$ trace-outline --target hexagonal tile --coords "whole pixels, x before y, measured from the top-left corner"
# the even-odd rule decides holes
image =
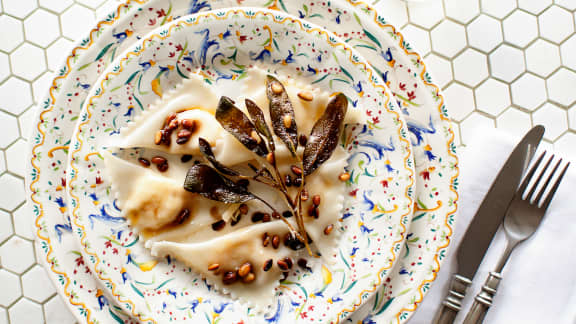
[[[41,306],[38,304],[28,299],[24,298],[20,300],[9,309],[9,315],[11,323],[44,323],[44,318]]]
[[[40,103],[44,99],[51,84],[53,80],[54,74],[55,72],[48,71],[35,80],[32,84],[33,95],[35,102]]]
[[[9,61],[8,55],[5,54],[0,52],[0,82],[4,81],[10,74],[10,70]]]
[[[434,54],[430,54],[425,60],[426,65],[435,83],[442,88],[446,86],[453,78],[452,73],[452,69],[451,65],[449,61]]]
[[[568,132],[570,133],[566,133],[554,142],[554,149],[560,152],[567,157],[573,160],[576,158],[576,134]]]
[[[14,225],[14,229],[17,235],[31,240],[35,240],[35,229],[36,229],[34,221],[35,219],[30,205],[27,201],[24,205],[20,206],[17,210],[13,212],[12,221]]]
[[[572,106],[568,111],[569,128],[573,130],[576,130],[576,105],[574,106]]]
[[[456,80],[473,87],[477,85],[488,77],[488,72],[487,59],[485,55],[473,49],[468,49],[454,59],[453,63],[454,67],[454,75]]]
[[[45,270],[39,265],[35,265],[34,267],[27,272],[22,276],[22,283],[24,295],[29,298],[39,303],[43,303],[45,301],[54,294],[57,293],[52,283]]]
[[[552,0],[518,0],[518,3],[519,7],[531,13],[536,14],[536,15],[540,13],[545,9],[551,4],[552,4]]]
[[[45,10],[40,9],[36,11],[25,20],[24,25],[27,40],[39,46],[46,46],[56,40],[60,35],[60,30],[57,16]]]
[[[455,20],[465,24],[469,22],[479,13],[479,2],[476,0],[444,0],[444,3],[447,16]]]
[[[8,317],[8,315],[6,309],[2,307],[0,307],[0,324],[9,324]]]
[[[26,163],[24,163],[26,156],[28,153],[28,146],[26,140],[20,139],[5,150],[6,155],[7,169],[12,172],[23,177],[25,176]]]
[[[561,58],[563,64],[570,68],[575,69],[576,69],[576,55],[573,54],[576,53],[576,35],[573,35],[568,39],[560,46]]]
[[[562,68],[547,79],[547,86],[549,97],[552,100],[562,105],[568,106],[572,104],[576,101],[576,91],[573,90],[576,89],[576,73],[573,72],[565,68]]]
[[[0,43],[0,50],[8,52],[11,51],[23,42],[24,38],[22,25],[20,21],[14,18],[10,17],[6,15],[0,15],[0,30],[11,31],[3,33],[2,37],[2,41]]]
[[[509,83],[525,71],[525,67],[523,53],[521,50],[512,47],[508,45],[502,45],[489,55],[490,63],[492,75]]]
[[[568,129],[567,114],[565,110],[555,105],[550,103],[546,103],[536,111],[532,114],[534,124],[540,124],[546,126],[546,131],[543,138],[553,141],[557,138]]]
[[[92,25],[95,21],[94,12],[87,8],[79,5],[75,4],[69,8],[60,16],[61,20],[62,33],[63,35],[72,39],[77,39],[87,34]],[[78,26],[84,26],[81,28]]]
[[[424,28],[429,29],[438,23],[444,18],[444,14],[442,1],[434,0],[433,1],[417,2],[408,2],[408,9],[409,13],[410,21]]]
[[[528,47],[525,53],[527,69],[543,77],[546,77],[560,66],[560,54],[557,46],[545,40],[539,39]]]
[[[386,21],[388,21],[392,24],[398,27],[404,26],[408,21],[408,13],[406,3],[399,1],[384,1],[379,4],[379,8],[382,7],[382,13],[386,13]],[[98,13],[99,12],[102,7],[98,9]],[[104,5],[109,4],[109,1]],[[103,13],[107,14],[108,12]]]
[[[538,17],[541,37],[556,43],[560,43],[561,42],[574,32],[574,23],[572,14],[568,11],[557,6],[551,6]]]
[[[483,115],[477,112],[474,112],[468,117],[460,124],[461,128],[461,133],[462,141],[464,145],[469,143],[477,133],[477,129],[480,128],[484,131],[484,130],[489,131],[495,128],[495,124],[494,120]]]
[[[504,39],[510,43],[521,47],[525,46],[538,37],[538,27],[536,17],[521,10],[516,10],[503,21]]]
[[[534,110],[547,100],[546,85],[544,80],[536,76],[527,73],[522,76],[512,84],[511,89],[513,103],[526,109]]]
[[[461,121],[470,113],[475,109],[474,99],[472,90],[463,86],[459,84],[454,83],[449,86],[445,89],[444,94],[449,115],[453,120],[457,121]]]
[[[451,58],[463,49],[466,45],[466,39],[464,27],[454,22],[447,20],[445,20],[433,29],[431,33],[432,45],[433,51]]]
[[[67,55],[70,54],[74,46],[74,43],[64,38],[60,38],[46,49],[46,53],[48,64],[48,69],[54,71],[60,68],[60,64],[64,63]]]
[[[60,13],[70,6],[73,2],[72,0],[39,0],[39,3],[42,8],[48,9],[58,13]]]
[[[421,55],[423,56],[429,53],[431,49],[430,40],[428,31],[416,26],[410,24],[402,29],[402,33],[409,42],[413,49],[417,51]]]
[[[576,10],[576,1],[572,0],[554,0],[554,3],[568,10],[572,10],[570,11]]]
[[[31,81],[44,72],[46,67],[43,49],[29,43],[25,43],[17,49],[10,55],[10,59],[12,66],[13,73],[29,81]]]
[[[51,323],[72,324],[76,323],[76,319],[74,317],[68,309],[67,306],[62,299],[61,295],[57,295],[53,297],[48,301],[44,305],[44,310],[46,323]]]
[[[13,229],[11,217],[9,213],[2,211],[0,211],[0,243],[4,242],[7,239],[13,234]]]
[[[4,209],[11,210],[15,209],[19,205],[24,202],[26,198],[24,188],[24,184],[22,180],[10,174],[4,173],[0,178],[0,204]]]
[[[510,106],[510,98],[508,85],[500,81],[493,79],[489,79],[477,88],[475,90],[476,105],[478,109],[487,113],[493,116],[496,116]]]
[[[24,18],[34,10],[37,6],[36,0],[3,0],[3,8],[6,13],[19,18]]]
[[[32,99],[30,85],[26,82],[14,77],[12,77],[0,86],[0,98],[2,98],[2,103],[0,103],[0,109],[11,113],[17,115],[21,113],[32,104]]]
[[[3,151],[0,151],[0,174],[1,174],[6,171],[6,165],[4,153]]]
[[[503,18],[511,12],[516,8],[516,0],[481,0],[481,5],[483,12],[491,15],[497,18]]]
[[[2,129],[2,136],[0,136],[0,148],[5,148],[17,139],[19,135],[18,130],[18,126],[16,118],[13,117],[1,111],[0,112],[0,129]]]
[[[24,272],[36,262],[33,247],[33,243],[17,236],[13,236],[0,247],[0,255],[3,267],[9,270],[20,274]]]
[[[83,4],[88,7],[92,9],[95,9],[104,3],[107,0],[77,0],[77,2]]]
[[[468,38],[470,46],[471,46],[485,52],[490,52],[503,41],[503,39],[500,22],[492,17],[482,14],[472,21],[467,27]]]
[[[18,117],[18,124],[20,125],[21,133],[26,135],[30,134],[33,125],[32,124],[33,120],[36,118],[37,106],[32,106],[31,108],[27,110],[22,114]],[[0,118],[2,118],[1,115]]]
[[[17,299],[21,296],[21,292],[20,279],[15,275],[3,269],[0,269],[0,284],[2,288],[0,291],[0,305],[6,307],[13,303]]]
[[[524,134],[531,128],[531,124],[530,115],[517,109],[512,107],[504,112],[498,117],[496,122],[498,129],[503,129],[512,134],[520,137]]]

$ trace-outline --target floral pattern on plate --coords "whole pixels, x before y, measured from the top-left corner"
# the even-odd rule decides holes
[[[122,306],[141,320],[162,322],[204,318],[217,304],[222,310],[217,316],[222,320],[255,319],[284,323],[290,321],[306,321],[337,322],[345,318],[372,294],[386,277],[401,248],[413,205],[413,165],[408,133],[388,89],[371,68],[346,44],[318,27],[274,11],[247,8],[222,10],[185,17],[149,34],[106,70],[89,96],[71,145],[74,149],[70,156],[69,181],[70,202],[73,207],[73,226],[84,248],[83,253],[91,268]],[[344,146],[352,152],[349,165],[351,175],[350,188],[339,230],[343,232],[338,249],[332,257],[335,264],[306,273],[295,272],[277,291],[277,304],[265,315],[214,292],[214,287],[177,262],[152,258],[117,210],[107,182],[103,177],[103,164],[98,152],[105,146],[113,145],[114,138],[122,127],[162,95],[163,91],[179,84],[188,72],[198,71],[209,84],[242,79],[246,68],[257,65],[274,73],[290,75],[327,91],[346,93],[354,109],[360,109],[368,116],[366,124],[353,127]]]
[[[326,27],[335,32],[347,41],[357,43],[356,49],[365,56],[375,48],[383,48],[383,55],[371,57],[368,61],[385,75],[392,91],[397,97],[404,97],[403,111],[412,114],[412,120],[426,126],[432,116],[433,127],[423,132],[423,143],[414,147],[417,172],[416,185],[417,208],[405,247],[409,251],[399,261],[386,284],[371,302],[371,307],[366,307],[353,318],[362,319],[370,312],[374,315],[366,319],[379,320],[396,318],[399,323],[405,321],[416,307],[435,277],[447,248],[456,209],[457,191],[457,161],[454,152],[453,134],[449,127],[442,97],[437,87],[433,85],[424,63],[398,31],[373,9],[361,1],[289,1],[247,0],[240,5],[268,6],[294,14]],[[65,186],[65,168],[70,136],[84,100],[97,77],[116,56],[147,32],[183,14],[240,4],[233,0],[174,2],[163,0],[129,0],[97,25],[74,49],[60,70],[39,110],[38,123],[31,138],[31,171],[26,174],[38,230],[37,246],[53,280],[60,291],[68,300],[74,314],[80,319],[90,322],[107,322],[115,319],[113,315],[120,315],[118,307],[109,305],[110,296],[104,294],[91,275],[82,268],[83,260],[79,253],[80,248],[71,232],[67,202],[63,193]],[[437,156],[432,162],[422,158],[425,154]]]

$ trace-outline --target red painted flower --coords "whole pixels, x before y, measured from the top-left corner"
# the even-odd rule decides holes
[[[379,122],[379,117],[377,116],[372,118],[372,122],[375,124],[378,124]]]
[[[405,91],[406,89],[406,84],[402,83],[399,83],[399,86],[400,90]]]
[[[308,317],[307,314],[307,312],[301,312],[300,315],[300,317],[304,319]]]
[[[427,169],[426,171],[422,171],[420,174],[423,178],[425,180],[430,180],[430,173]]]
[[[176,51],[181,51],[183,50],[183,46],[181,44],[177,44],[175,47]]]
[[[384,188],[388,188],[389,183],[388,182],[387,180],[384,180],[380,181],[380,182],[383,187]]]
[[[407,91],[408,98],[410,101],[415,99],[416,97],[414,91],[409,91],[408,93]]]
[[[157,10],[156,13],[158,18],[160,18],[166,16],[166,11],[165,13],[164,9],[160,9],[162,10]]]
[[[105,247],[108,248],[112,247],[112,244],[110,240],[109,240],[105,242]]]

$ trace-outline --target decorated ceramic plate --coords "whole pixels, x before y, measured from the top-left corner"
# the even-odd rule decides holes
[[[371,307],[362,309],[373,313],[372,320],[391,320],[404,321],[417,306],[435,277],[448,244],[455,212],[457,167],[452,133],[449,128],[442,98],[437,87],[432,84],[425,65],[406,40],[373,9],[361,2],[332,1],[325,3],[310,1],[281,2],[265,1],[246,1],[242,4],[267,6],[299,15],[329,28],[350,42],[364,43],[369,46],[357,46],[356,49],[366,56],[380,46],[386,54],[372,59],[371,64],[387,75],[393,93],[409,99],[403,103],[403,112],[411,114],[407,121],[426,125],[431,119],[434,127],[425,132],[414,127],[411,132],[423,134],[421,143],[414,146],[417,175],[416,182],[417,210],[406,247],[407,251],[395,267],[389,281],[371,302]],[[31,138],[32,167],[26,180],[30,187],[38,231],[38,249],[57,287],[68,300],[73,313],[82,321],[109,321],[121,315],[118,307],[109,305],[110,297],[98,287],[84,265],[80,250],[71,232],[66,200],[63,191],[66,186],[64,165],[67,158],[69,139],[82,104],[95,80],[107,65],[124,49],[150,30],[186,13],[234,5],[237,1],[196,1],[189,3],[158,0],[154,1],[128,1],[126,5],[121,5],[91,31],[90,35],[81,41],[63,65],[39,111],[38,123]],[[412,83],[418,87],[406,87]],[[361,18],[362,24],[355,17]]]
[[[152,32],[131,48],[103,73],[87,100],[71,145],[74,149],[70,154],[69,187],[75,232],[79,235],[85,259],[94,273],[123,307],[141,320],[162,322],[205,318],[209,313],[224,320],[255,319],[273,321],[310,321],[337,322],[347,317],[376,290],[387,276],[400,250],[412,210],[413,165],[407,131],[391,94],[376,73],[360,56],[342,41],[321,28],[275,11],[248,8],[244,9],[224,9],[185,17]],[[343,212],[338,214],[336,230],[340,233],[333,249],[320,246],[321,236],[310,235],[322,255],[322,262],[303,271],[292,270],[276,289],[265,311],[251,304],[257,296],[248,293],[258,288],[235,289],[232,285],[223,290],[217,279],[204,281],[195,267],[198,257],[185,265],[170,258],[154,258],[119,212],[118,206],[128,206],[130,201],[118,201],[110,188],[126,180],[105,177],[106,168],[112,168],[102,158],[104,148],[121,143],[122,128],[132,122],[139,124],[138,116],[171,89],[184,82],[194,70],[209,84],[227,95],[254,65],[273,74],[289,76],[298,82],[333,94],[342,92],[347,98],[352,111],[359,110],[364,119],[358,124],[349,124],[342,145],[349,155],[346,175],[350,176],[343,203]],[[189,254],[190,249],[178,246],[179,252],[168,249],[167,255]],[[230,233],[226,240],[238,237],[238,230]],[[203,101],[209,101],[209,94],[202,89]],[[339,197],[327,197],[332,203],[337,205]],[[209,254],[212,248],[203,245],[204,251]],[[257,234],[257,224],[249,228]],[[137,152],[139,159],[147,153]],[[142,143],[131,138],[130,143]],[[153,117],[146,115],[145,123]],[[213,251],[222,251],[218,245]],[[254,268],[262,266],[255,261]],[[208,125],[205,131],[214,129]]]

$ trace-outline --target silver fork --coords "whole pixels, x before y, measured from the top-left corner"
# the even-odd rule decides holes
[[[537,229],[564,175],[570,163],[565,165],[554,183],[546,195],[546,190],[553,179],[556,172],[562,163],[562,158],[557,162],[545,181],[541,187],[540,191],[534,196],[538,187],[542,180],[546,171],[554,159],[554,154],[549,158],[529,191],[526,195],[526,190],[538,167],[544,158],[546,152],[543,152],[529,171],[520,186],[517,190],[513,199],[508,208],[503,224],[507,240],[507,245],[505,250],[499,261],[495,271],[491,272],[481,291],[475,298],[474,302],[463,323],[466,324],[478,324],[482,322],[489,308],[492,304],[492,300],[496,292],[502,277],[501,273],[512,252],[517,245],[531,236]]]

